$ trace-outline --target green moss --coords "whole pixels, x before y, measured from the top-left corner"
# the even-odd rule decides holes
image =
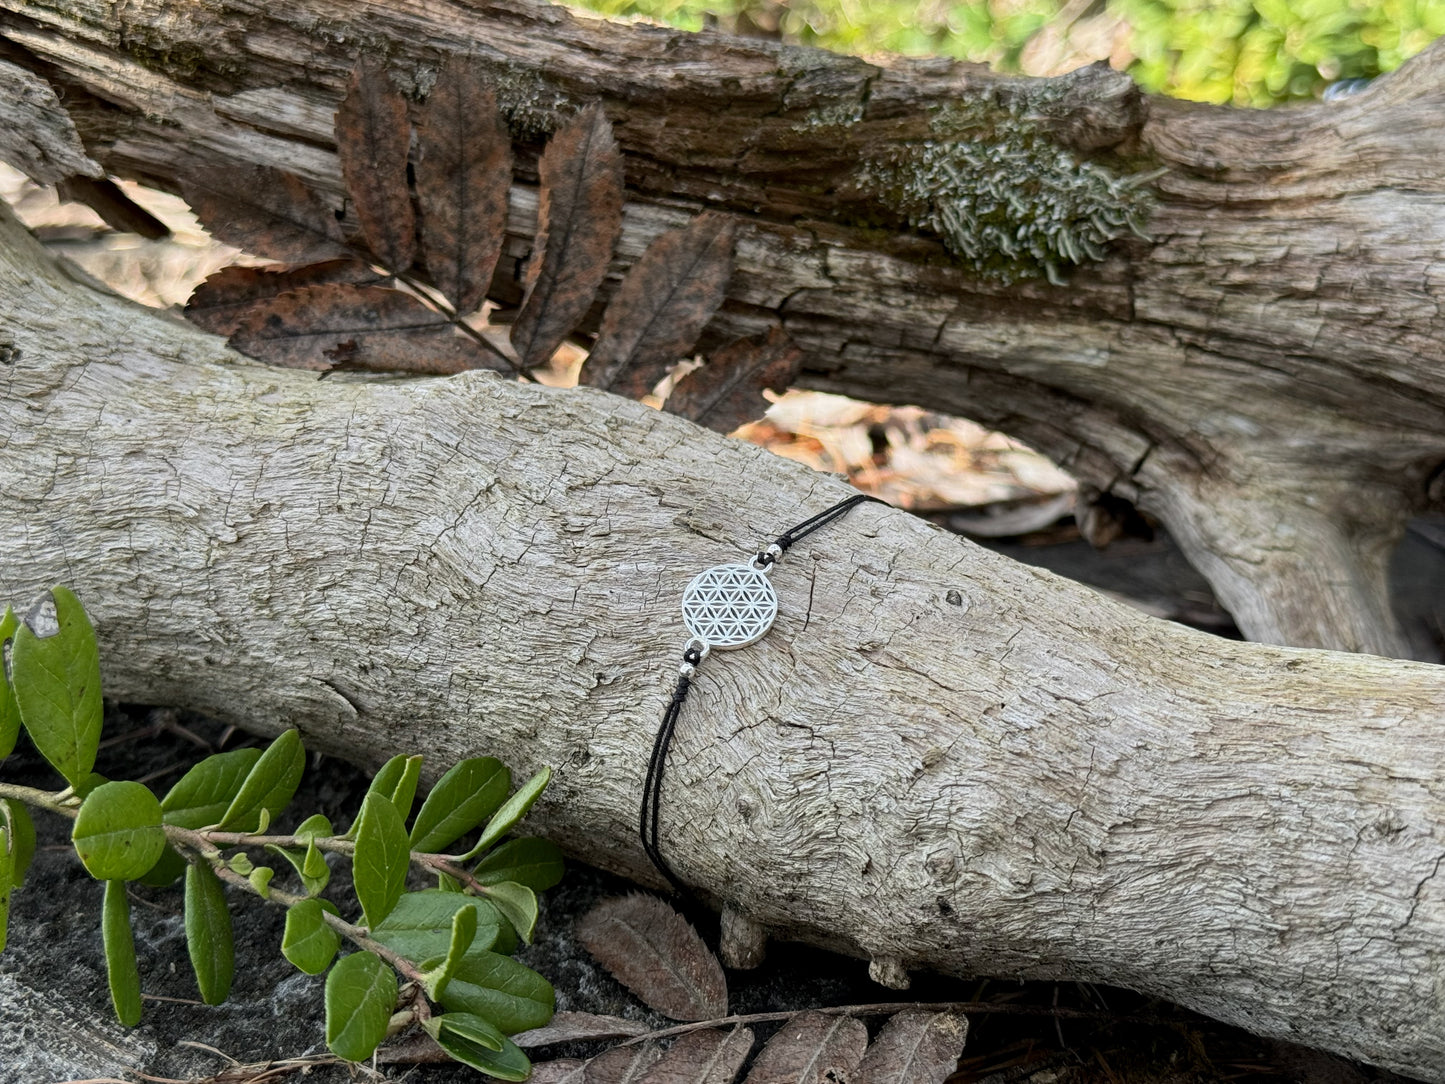
[[[1102,259],[1109,243],[1131,234],[1146,238],[1144,226],[1152,201],[1147,185],[1153,174],[1122,174],[1098,162],[1083,159],[1056,141],[1046,130],[1024,116],[1025,105],[982,102],[940,106],[931,120],[932,139],[898,145],[864,160],[855,179],[860,190],[919,229],[938,235],[955,258],[983,277],[1008,282],[1043,276],[1055,284],[1063,284],[1062,268]]]

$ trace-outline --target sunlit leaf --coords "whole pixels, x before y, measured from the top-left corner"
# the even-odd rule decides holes
[[[282,954],[295,966],[307,974],[319,974],[329,967],[340,945],[340,936],[325,920],[325,913],[338,914],[337,908],[328,901],[308,898],[288,908],[282,945]]]
[[[102,920],[102,933],[110,993],[116,1015],[120,1022],[129,1027],[137,1025],[142,1014],[138,968],[129,916],[129,907],[124,880],[107,880],[105,884]]]
[[[439,852],[494,813],[506,797],[511,784],[509,770],[494,757],[463,759],[447,771],[431,789],[416,817],[410,836],[412,850],[434,853]]]
[[[370,952],[357,952],[338,961],[328,974],[325,986],[326,1041],[328,1046],[337,1056],[350,1061],[365,1061],[384,1038],[397,998],[398,987],[395,972],[381,958]]]
[[[208,863],[201,861],[189,864],[186,871],[184,921],[188,952],[203,1001],[210,1005],[219,1005],[229,994],[234,972],[234,951],[232,925],[222,884]]]
[[[11,650],[11,682],[22,722],[40,754],[81,793],[93,768],[102,725],[102,706],[98,650],[92,625],[75,594],[61,586],[51,590],[58,631],[40,637],[33,626],[47,624],[47,607],[37,606],[16,629]]]
[[[144,785],[131,781],[112,781],[98,786],[86,797],[79,810],[72,829],[72,843],[87,871],[98,880],[127,880],[141,877],[158,861],[166,846],[160,803]]]

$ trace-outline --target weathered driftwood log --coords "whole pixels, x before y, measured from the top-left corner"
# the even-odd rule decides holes
[[[875,63],[759,41],[614,25],[523,0],[420,5],[393,0],[112,4],[103,0],[0,0],[0,41],[11,61],[42,73],[61,91],[90,155],[111,171],[173,188],[182,174],[227,158],[283,166],[339,195],[331,116],[358,53],[383,54],[406,87],[424,95],[442,59],[460,53],[489,64],[519,139],[534,139],[582,100],[602,100],[628,156],[629,203],[618,271],[661,231],[705,205],[735,211],[746,223],[728,304],[713,326],[713,341],[780,319],[810,352],[803,383],[879,401],[920,403],[973,417],[1032,441],[1090,484],[1159,513],[1251,639],[1403,655],[1384,589],[1387,555],[1445,455],[1445,336],[1440,318],[1445,250],[1445,47],[1437,47],[1351,100],[1256,113],[1144,99],[1125,76],[1093,69],[1054,81],[997,77],[973,67],[923,59]],[[936,238],[909,231],[908,221],[932,222],[981,265],[1017,278],[1007,238],[1039,239],[1064,284],[983,282]],[[1149,239],[1118,239],[1141,177],[1156,169]],[[525,255],[532,201],[523,187],[513,205],[514,256]],[[515,296],[518,259],[497,278],[496,296]],[[1070,258],[1102,243],[1107,258],[1070,270]]]
[[[868,506],[795,548],[774,578],[785,607],[773,634],[749,650],[706,659],[681,722],[662,805],[662,845],[680,875],[734,915],[728,924],[870,955],[885,978],[904,968],[1102,981],[1152,992],[1258,1031],[1335,1050],[1439,1082],[1445,1072],[1445,667],[1224,641],[1146,617],[1069,582],[992,555],[905,514]],[[230,354],[220,341],[74,282],[6,215],[0,228],[0,450],[0,595],[24,603],[56,581],[74,586],[96,618],[108,695],[191,707],[265,733],[299,725],[310,744],[369,762],[400,749],[426,749],[437,763],[486,749],[525,771],[549,763],[558,775],[532,823],[589,861],[654,881],[635,834],[641,780],[683,639],[679,592],[695,571],[746,554],[775,531],[847,492],[839,482],[616,396],[519,385],[484,372],[445,379],[359,382],[261,366]]]

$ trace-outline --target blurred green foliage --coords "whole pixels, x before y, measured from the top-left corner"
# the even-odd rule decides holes
[[[1199,101],[1257,106],[1317,97],[1334,81],[1371,77],[1392,70],[1445,31],[1445,0],[1001,0],[785,0],[579,0],[583,6],[607,15],[639,15],[696,31],[712,17],[723,27],[780,35],[784,40],[853,53],[884,51],[948,56],[1011,71],[1038,71],[1052,56],[1071,65],[1106,56],[1148,90]],[[1056,45],[1076,35],[1091,39],[1071,52]]]

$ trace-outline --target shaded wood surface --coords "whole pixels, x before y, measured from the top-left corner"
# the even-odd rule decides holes
[[[7,55],[61,87],[89,154],[111,171],[168,187],[204,164],[236,159],[294,169],[336,197],[341,192],[330,123],[357,55],[382,54],[402,87],[422,96],[447,57],[471,55],[488,67],[515,133],[532,144],[584,102],[601,101],[625,150],[629,201],[612,283],[658,234],[706,206],[736,213],[742,226],[727,303],[712,325],[712,346],[780,320],[808,353],[801,383],[873,400],[918,403],[975,418],[1034,443],[1087,482],[1159,514],[1250,638],[1400,655],[1408,653],[1384,591],[1386,557],[1445,454],[1445,339],[1440,318],[1445,259],[1445,48],[1438,46],[1350,100],[1259,113],[1144,99],[1124,76],[1092,69],[1053,81],[998,77],[974,67],[924,58],[879,64],[766,42],[613,24],[523,0],[490,3],[308,0],[260,7],[238,0],[114,5],[100,0],[0,0],[0,35]],[[856,164],[930,139],[940,112],[963,108],[984,119],[1021,115],[1065,152],[1123,172],[1159,169],[1149,240],[1115,244],[1103,262],[1069,272],[1067,284],[986,285],[956,266],[938,241],[906,230],[889,208],[858,194]],[[536,208],[526,161],[511,207],[512,241],[492,293],[515,304]]]
[[[902,513],[868,505],[793,549],[775,575],[783,611],[771,636],[748,650],[705,660],[675,742],[662,807],[662,844],[676,871],[710,901],[772,934],[869,956],[894,978],[904,969],[1112,982],[1164,997],[1265,1034],[1312,1044],[1437,1082],[1445,1080],[1445,669],[1423,664],[1224,641],[1145,617],[1078,585],[995,556]],[[530,823],[592,863],[654,881],[635,834],[640,784],[684,635],[676,604],[697,570],[741,556],[847,487],[757,449],[606,393],[524,386],[481,371],[433,380],[326,379],[240,360],[214,338],[78,284],[7,217],[0,218],[0,326],[11,340],[0,376],[0,594],[21,604],[57,581],[72,585],[93,612],[110,696],[193,708],[264,733],[299,725],[310,745],[374,765],[399,748],[428,750],[433,765],[490,752],[522,772],[552,764],[557,777]]]

